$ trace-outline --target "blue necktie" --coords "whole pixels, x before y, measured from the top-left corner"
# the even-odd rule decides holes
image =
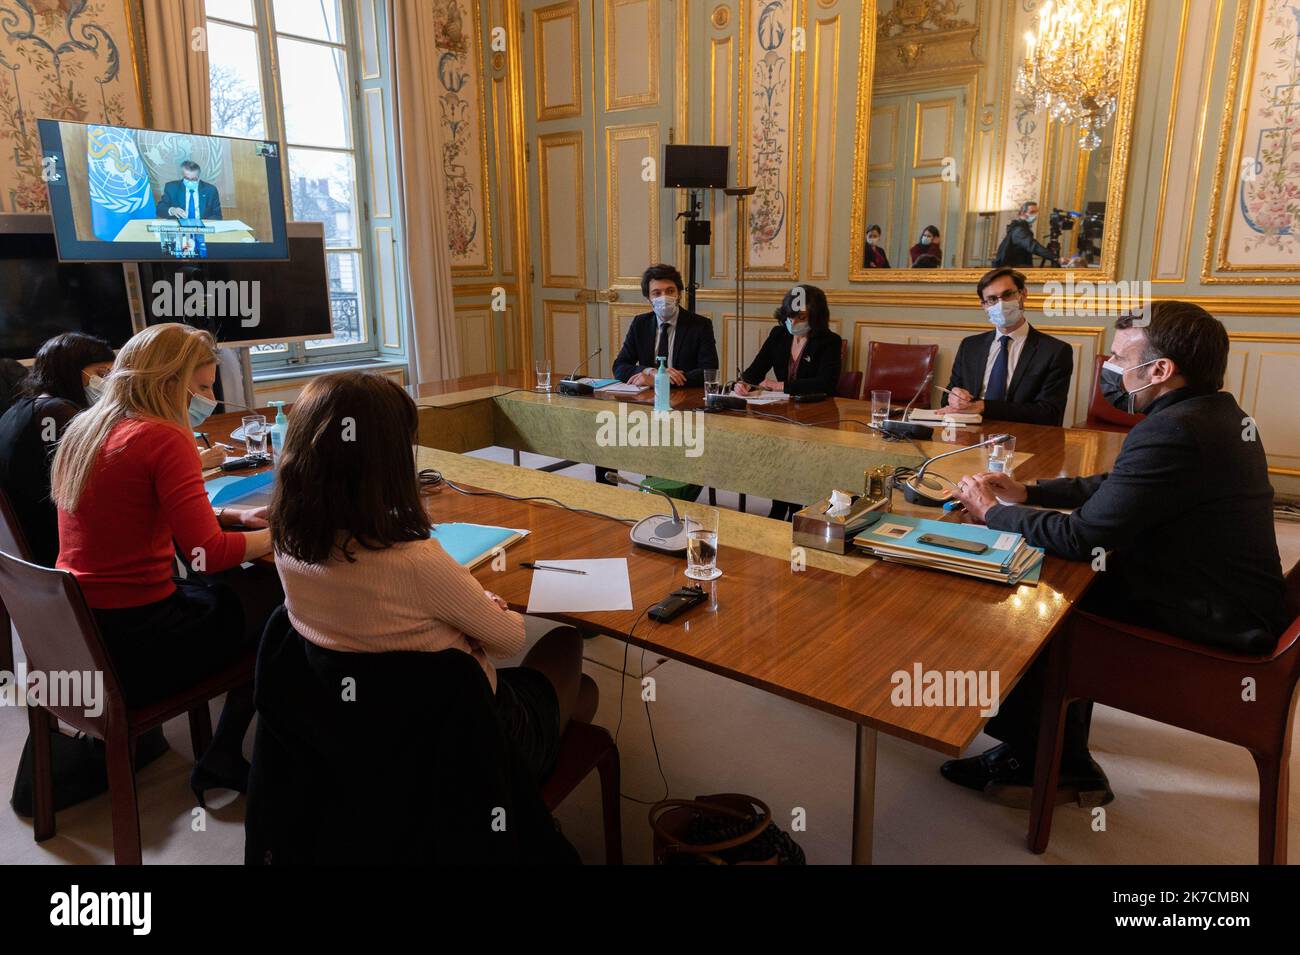
[[[187,190],[188,199],[187,206],[187,218],[193,219],[198,217],[197,208],[197,190]]]
[[[984,396],[985,400],[991,400],[1000,401],[1005,399],[1008,379],[1010,335],[1003,335],[998,338],[1000,350],[994,362]]]

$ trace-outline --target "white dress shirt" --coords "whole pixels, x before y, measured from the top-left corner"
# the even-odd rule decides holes
[[[1005,334],[1012,339],[1008,347],[1007,395],[1009,395],[1011,382],[1018,359],[1023,349],[1030,326],[1026,319],[1015,331]],[[980,394],[985,394],[987,389],[993,367],[1001,348],[1000,340],[1004,333],[995,328],[996,333],[992,342],[986,362]]]

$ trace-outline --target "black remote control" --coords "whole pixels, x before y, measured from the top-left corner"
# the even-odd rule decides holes
[[[828,396],[825,392],[813,392],[795,395],[793,400],[797,403],[814,403],[826,400]]]
[[[231,459],[224,462],[220,465],[221,469],[226,472],[256,467],[269,463],[269,459],[267,456],[254,454]]]
[[[698,584],[678,589],[652,607],[648,613],[649,617],[659,622],[668,622],[683,612],[696,604],[705,600],[706,594]]]

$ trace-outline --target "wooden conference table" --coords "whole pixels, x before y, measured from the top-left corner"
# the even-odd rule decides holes
[[[520,612],[527,608],[532,572],[519,567],[521,561],[627,557],[634,610],[546,615],[590,631],[599,632],[849,720],[856,728],[852,860],[861,864],[871,859],[877,732],[888,733],[956,757],[984,727],[980,706],[895,706],[891,701],[897,671],[996,671],[1004,700],[1092,581],[1090,565],[1046,557],[1039,584],[1014,587],[859,557],[805,551],[805,566],[793,559],[790,524],[721,509],[717,563],[724,576],[704,585],[709,599],[668,624],[655,623],[643,611],[687,581],[684,560],[632,546],[626,524],[545,504],[461,494],[444,486],[427,497],[430,518],[528,528],[530,535],[509,548],[505,571],[481,564],[475,576]],[[507,375],[464,378],[420,389],[419,467],[433,467],[460,487],[524,496],[543,496],[616,518],[636,519],[667,510],[663,497],[473,457],[462,452],[496,445],[792,501],[819,500],[834,486],[860,492],[863,467],[879,463],[919,464],[922,458],[977,442],[981,429],[1017,437],[1015,476],[1023,481],[1109,470],[1122,442],[1123,434],[998,422],[920,442],[886,442],[848,419],[869,420],[869,403],[840,399],[762,409],[800,421],[800,425],[739,411],[704,415],[703,453],[688,459],[680,448],[624,448],[592,445],[597,412],[616,409],[610,398],[545,396],[521,389],[519,378]],[[941,461],[934,469],[953,478],[983,469],[982,449]],[[682,389],[672,397],[675,410],[690,411],[703,405],[699,389]],[[897,491],[893,510],[939,517],[939,509],[908,506]],[[238,425],[238,414],[212,419],[213,436]],[[619,396],[628,406],[647,400]],[[702,505],[676,503],[688,513]]]

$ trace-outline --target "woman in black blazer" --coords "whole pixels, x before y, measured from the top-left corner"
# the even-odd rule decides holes
[[[819,393],[834,396],[841,370],[842,338],[829,329],[829,308],[825,294],[820,288],[806,284],[795,286],[788,291],[773,315],[778,325],[772,329],[758,354],[735,385],[735,393],[743,396],[757,393],[761,390],[780,391],[793,395]],[[769,516],[786,521],[801,505],[774,500]]]

